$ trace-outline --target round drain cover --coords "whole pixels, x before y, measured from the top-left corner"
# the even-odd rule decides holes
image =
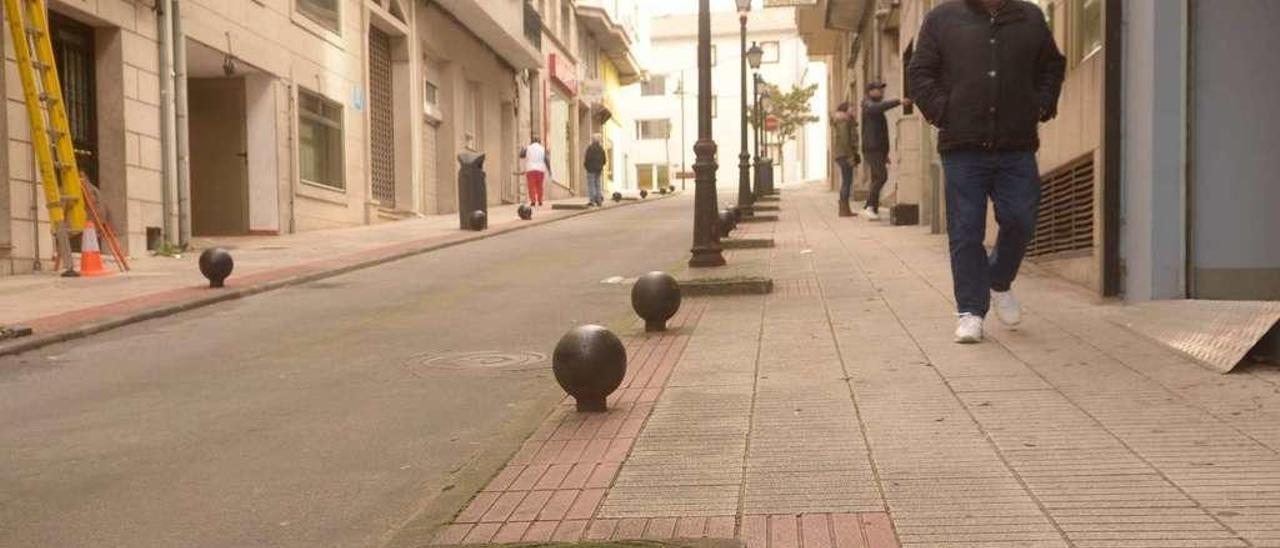
[[[529,369],[545,367],[548,360],[545,354],[530,351],[516,352],[488,351],[451,351],[445,352],[424,354],[412,357],[408,361],[408,366],[435,369],[461,370],[480,369]]]

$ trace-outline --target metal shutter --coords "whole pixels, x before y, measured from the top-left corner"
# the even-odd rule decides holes
[[[390,35],[371,27],[369,39],[370,115],[371,170],[373,199],[385,207],[394,207],[396,195],[395,189],[394,129],[392,88],[393,84],[391,47]]]

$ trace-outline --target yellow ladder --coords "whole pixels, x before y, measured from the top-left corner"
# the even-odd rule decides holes
[[[67,274],[74,273],[71,257],[70,235],[81,232],[85,226],[86,214],[80,177],[67,115],[58,76],[49,27],[46,0],[4,0],[6,14],[13,40],[16,60],[30,121],[31,137],[52,230],[57,238],[60,260],[68,269]]]

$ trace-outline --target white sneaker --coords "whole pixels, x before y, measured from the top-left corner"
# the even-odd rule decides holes
[[[1004,325],[1011,327],[1017,326],[1021,323],[1022,317],[1022,312],[1020,304],[1016,297],[1009,291],[1002,292],[996,291],[992,291],[992,304],[998,318]]]
[[[879,216],[872,208],[868,207],[864,209],[862,215],[867,219],[873,221],[879,219]]]
[[[955,333],[955,342],[962,344],[972,344],[981,342],[983,339],[983,317],[972,314],[966,313],[960,315]]]

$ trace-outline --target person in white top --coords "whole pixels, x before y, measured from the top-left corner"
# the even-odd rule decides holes
[[[531,139],[531,143],[526,148],[524,152],[526,171],[526,178],[530,206],[543,206],[543,190],[545,180],[549,174],[550,170],[546,155],[546,150],[541,143],[540,138],[535,136]]]

